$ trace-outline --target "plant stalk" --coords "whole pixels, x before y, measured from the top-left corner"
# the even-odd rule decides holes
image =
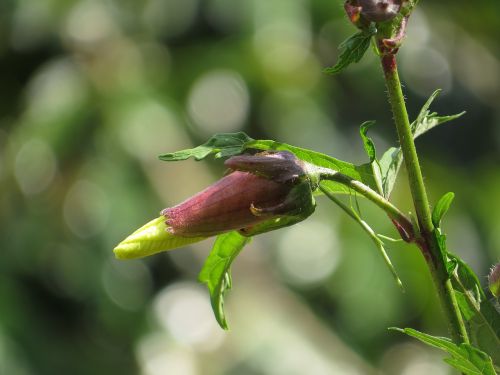
[[[384,197],[363,183],[348,176],[336,171],[325,168],[321,170],[320,176],[320,180],[330,180],[338,182],[346,186],[359,193],[374,203],[385,211],[389,217],[396,225],[403,239],[407,242],[411,242],[415,241],[414,231],[412,222],[395,206]]]
[[[406,107],[397,68],[396,56],[392,53],[381,55],[381,61],[386,83],[389,102],[392,110],[400,144],[408,175],[409,183],[419,227],[419,231],[417,243],[421,250],[427,262],[440,300],[448,322],[450,333],[455,343],[469,342],[464,322],[457,303],[450,279],[447,272],[445,261],[442,257],[432,221],[431,212],[417,154]]]

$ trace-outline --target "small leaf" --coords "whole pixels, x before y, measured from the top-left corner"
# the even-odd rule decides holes
[[[383,194],[382,178],[380,165],[376,157],[376,149],[374,144],[371,138],[367,136],[367,133],[371,127],[375,124],[375,121],[367,121],[362,123],[360,127],[360,135],[362,139],[364,146],[366,152],[370,160],[371,167],[375,182],[377,186],[377,191],[382,194]]]
[[[438,228],[440,227],[441,220],[448,210],[455,196],[456,195],[452,192],[448,192],[440,198],[435,207],[432,213],[432,221],[435,227]]]
[[[242,236],[238,232],[234,231],[217,236],[217,237],[211,252],[207,258],[199,275],[199,281],[206,284],[209,291],[212,307],[217,321],[222,328],[227,330],[228,327],[224,311],[224,295],[227,290],[231,289],[231,283],[230,266],[236,257],[246,244],[250,242],[251,238]]]
[[[416,138],[438,125],[442,124],[460,117],[466,112],[464,111],[454,115],[442,116],[438,116],[436,112],[430,113],[429,108],[434,100],[440,93],[442,89],[436,89],[431,95],[422,108],[418,115],[416,120],[411,124],[412,132],[415,138]]]
[[[450,358],[446,358],[445,362],[467,375],[496,375],[491,358],[485,353],[469,344],[463,343],[459,345],[453,343],[450,339],[442,337],[437,337],[426,334],[410,328],[401,329],[397,328],[389,328],[404,333],[417,339],[429,345],[443,350],[452,356]]]
[[[173,249],[204,240],[206,237],[193,237],[189,238],[177,236],[168,232],[164,216],[160,216],[146,224],[134,232],[114,248],[115,258],[122,259],[133,259],[148,256],[159,252]]]
[[[215,158],[227,157],[240,154],[243,152],[246,143],[252,141],[252,138],[248,137],[244,132],[239,132],[237,133],[220,133],[213,136],[205,143],[195,148],[183,150],[172,153],[167,153],[159,156],[159,159],[165,161],[174,161],[185,160],[190,157],[194,157],[198,161],[203,159],[213,153]]]
[[[360,129],[360,135],[363,141],[364,147],[367,154],[369,156],[370,162],[372,162],[377,159],[376,158],[376,151],[375,146],[371,138],[367,136],[367,133],[370,128],[375,124],[375,121],[366,121],[361,124]]]
[[[487,298],[481,287],[479,279],[468,265],[455,255],[449,253],[447,257],[456,264],[456,269],[452,276],[453,287],[461,293],[464,298],[457,298],[461,310],[469,326],[469,330],[472,342],[478,347],[489,354],[492,358],[495,365],[500,367],[500,333],[500,315]],[[475,312],[471,317],[470,311]]]
[[[462,314],[463,318],[467,321],[471,320],[475,315],[476,314],[475,309],[471,307],[464,293],[460,292],[461,291],[454,290],[454,293],[456,297],[457,303],[459,307]]]
[[[360,181],[376,190],[377,186],[370,164],[365,164],[357,166],[352,164],[315,151],[309,150],[270,140],[254,140],[242,132],[237,133],[225,133],[217,134],[212,137],[204,144],[195,148],[164,154],[159,156],[160,159],[166,161],[173,161],[184,160],[190,157],[200,160],[211,154],[215,154],[215,158],[226,157],[241,154],[247,149],[268,150],[278,151],[283,150],[289,151],[293,153],[300,159],[317,166],[335,170],[352,178]],[[340,183],[328,180],[325,184],[331,192],[338,193],[349,193],[349,189]]]
[[[397,176],[402,163],[403,159],[402,153],[400,148],[391,147],[383,154],[379,161],[381,172],[382,189],[384,197],[389,198],[393,188],[396,181]]]
[[[431,129],[439,125],[460,117],[466,112],[462,112],[458,114],[446,116],[438,116],[437,113],[430,113],[429,108],[431,104],[441,91],[439,88],[431,95],[422,108],[416,120],[411,125],[414,140]],[[400,148],[391,147],[384,153],[379,162],[381,170],[383,194],[387,199],[390,196],[396,180],[403,158],[402,153]]]
[[[359,62],[364,55],[370,44],[371,38],[376,32],[376,29],[370,27],[370,29],[356,33],[347,39],[339,45],[339,49],[341,52],[335,65],[324,69],[323,72],[330,74],[336,74],[342,71],[350,64]]]
[[[433,235],[434,235],[439,246],[439,247],[441,258],[442,263],[446,265],[446,269],[448,273],[448,274],[450,278],[454,269],[454,264],[450,264],[448,258],[448,253],[446,241],[446,235],[442,233],[440,229],[436,227],[433,231]]]

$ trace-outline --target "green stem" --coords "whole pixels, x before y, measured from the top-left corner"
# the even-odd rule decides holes
[[[393,276],[398,286],[404,291],[403,285],[392,263],[385,250],[383,241],[379,237],[367,223],[359,216],[357,212],[350,208],[341,201],[333,194],[325,188],[320,184],[319,188],[325,195],[342,209],[349,216],[358,223],[361,227],[369,236],[372,240],[382,256],[386,264]]]
[[[435,229],[432,220],[430,208],[411,129],[397,68],[395,54],[390,53],[381,55],[381,61],[387,88],[389,101],[391,106],[402,152],[406,167],[412,196],[419,226],[420,237],[417,242],[426,259],[444,311],[446,315],[453,340],[457,343],[468,342],[468,335],[453,290],[435,233]]]
[[[350,188],[364,196],[381,208],[387,213],[389,217],[396,225],[403,239],[408,242],[413,242],[415,239],[413,225],[409,219],[395,206],[385,198],[369,187],[361,182],[339,172],[330,169],[322,168],[320,174],[320,180],[330,180],[338,182]],[[326,190],[322,188],[323,193]]]

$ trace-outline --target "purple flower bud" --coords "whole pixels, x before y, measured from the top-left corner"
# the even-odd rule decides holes
[[[401,0],[357,0],[357,2],[361,8],[361,14],[366,20],[374,22],[382,22],[387,21],[395,17],[399,12],[401,8],[402,2]]]
[[[297,186],[305,183],[309,185],[302,162],[291,153],[286,151],[279,152],[265,152],[254,155],[243,155],[231,157],[224,164],[230,168],[230,173],[212,185],[176,206],[165,209],[160,213],[166,217],[167,230],[172,234],[185,237],[191,237],[210,236],[232,230],[241,230],[244,234],[246,229],[273,218],[297,213],[301,211],[300,203],[306,200],[295,199],[296,194],[291,194]],[[312,198],[310,186],[308,190]]]

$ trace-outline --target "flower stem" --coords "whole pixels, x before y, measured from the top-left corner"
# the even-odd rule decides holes
[[[392,53],[381,55],[381,61],[387,88],[389,102],[392,110],[400,144],[407,171],[410,188],[419,226],[419,238],[417,242],[427,262],[444,311],[449,324],[449,328],[453,339],[457,343],[468,342],[468,336],[446,268],[436,236],[426,191],[414,142],[397,68],[396,56]]]
[[[330,169],[322,168],[320,174],[320,180],[330,180],[338,182],[346,186],[359,193],[371,201],[384,210],[397,226],[403,239],[407,242],[413,242],[415,239],[413,225],[411,221],[395,206],[385,198],[369,187],[361,182],[339,172]],[[320,189],[325,193],[325,189]]]
[[[386,264],[393,276],[399,288],[404,292],[404,288],[402,282],[397,274],[393,265],[385,250],[383,241],[379,237],[367,223],[359,216],[357,212],[350,208],[341,201],[333,194],[329,191],[320,184],[319,188],[325,195],[342,209],[349,216],[359,224],[362,228],[369,236],[372,240],[382,256]]]

